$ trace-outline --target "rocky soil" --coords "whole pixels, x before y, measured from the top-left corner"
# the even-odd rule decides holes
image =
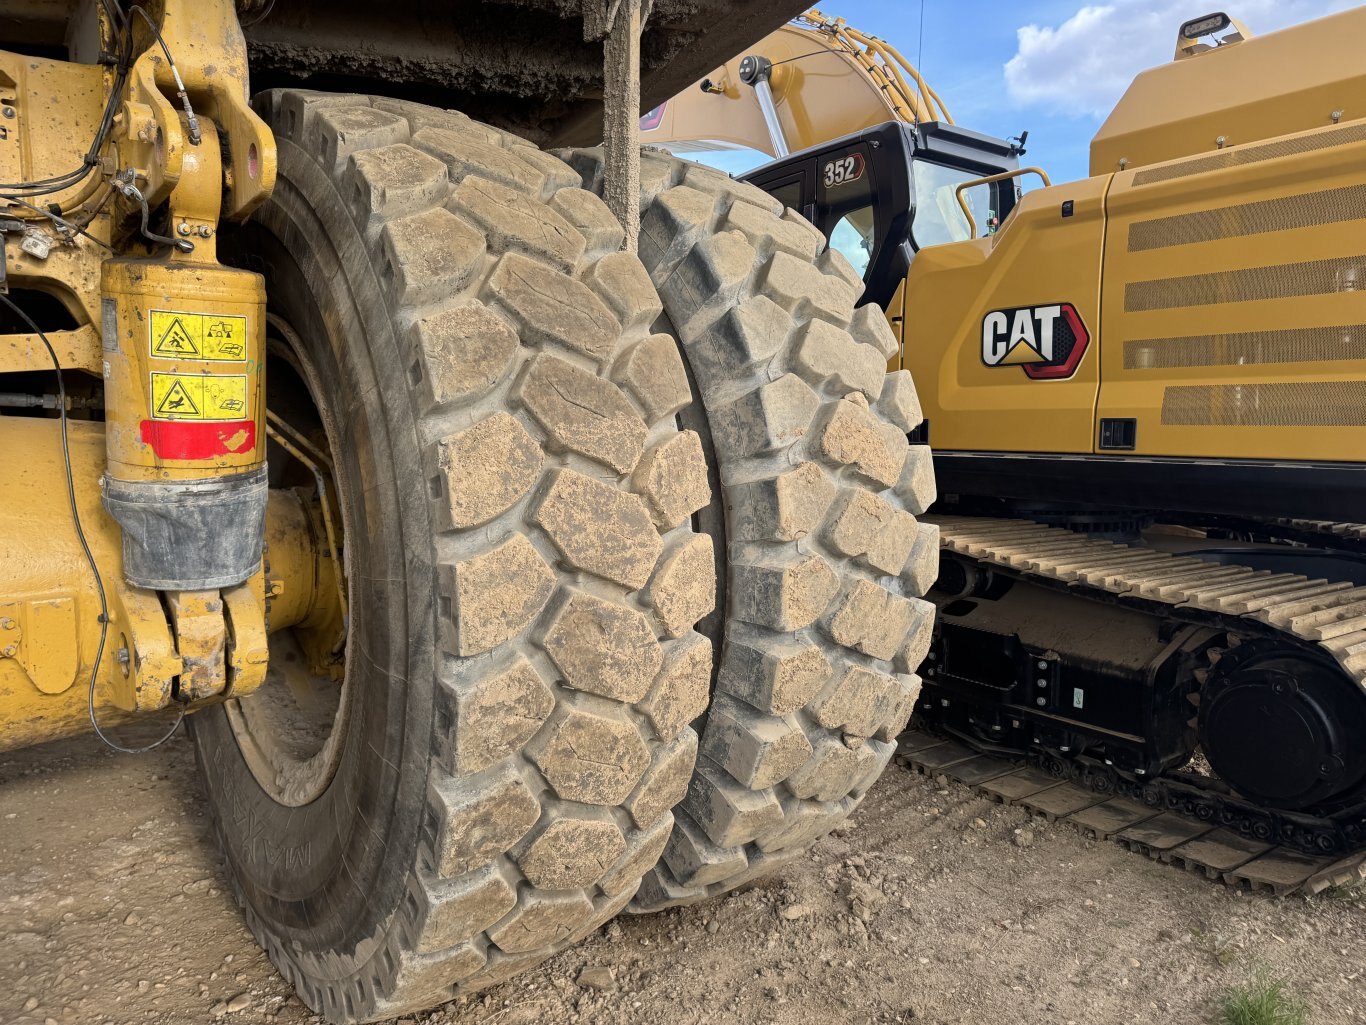
[[[775,879],[708,905],[645,917],[620,917],[582,945],[514,981],[401,1022],[405,1025],[576,1023],[916,1023],[974,1025],[1214,1021],[1219,994],[1263,968],[1306,999],[1315,1025],[1366,1021],[1366,896],[1360,888],[1309,898],[1274,899],[1240,893],[980,799],[964,788],[924,778],[894,764],[846,828]],[[84,739],[0,757],[0,1021],[9,1025],[120,1025],[221,1022],[225,1025],[296,1025],[319,1020],[297,1002],[249,937],[217,866],[189,744],[180,736],[151,756],[117,756]]]

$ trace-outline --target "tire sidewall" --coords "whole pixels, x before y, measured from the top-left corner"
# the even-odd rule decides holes
[[[195,715],[191,729],[225,857],[248,913],[269,919],[252,925],[257,932],[292,937],[291,959],[309,962],[309,971],[340,979],[382,944],[371,944],[402,899],[416,852],[424,812],[433,715],[436,602],[432,530],[419,467],[417,432],[390,314],[364,242],[329,178],[291,142],[279,140],[281,176],[273,197],[234,242],[239,252],[255,254],[247,263],[266,274],[273,309],[296,328],[306,348],[337,468],[344,531],[349,614],[345,685],[350,710],[337,771],[322,796],[304,807],[283,807],[263,791],[245,762],[222,706]]]

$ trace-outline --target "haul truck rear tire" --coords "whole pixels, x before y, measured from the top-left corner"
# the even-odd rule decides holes
[[[929,647],[934,607],[921,599],[938,574],[938,530],[915,520],[935,499],[930,450],[906,438],[922,417],[909,373],[885,374],[898,342],[877,305],[854,308],[863,282],[813,226],[762,191],[705,167],[648,151],[642,157],[641,259],[651,273],[701,399],[682,416],[703,437],[719,475],[718,500],[701,518],[723,558],[720,613],[709,631],[721,647],[712,703],[702,724],[698,766],[660,863],[638,891],[632,909],[652,910],[690,902],[733,888],[794,857],[846,818],[887,764],[913,708],[920,682],[913,674]],[[590,187],[603,189],[600,151],[564,153]]]
[[[638,260],[618,251],[623,233],[604,205],[562,161],[461,115],[379,98],[284,91],[257,101],[279,139],[279,180],[272,198],[228,249],[266,275],[271,313],[298,341],[291,357],[321,417],[336,467],[350,608],[343,680],[333,716],[289,718],[290,700],[273,688],[192,718],[192,733],[231,879],[253,933],[310,1006],[336,1022],[365,1021],[428,1006],[513,975],[596,928],[625,905],[662,850],[693,767],[698,738],[688,726],[706,704],[711,647],[693,626],[714,604],[710,539],[693,534],[689,516],[709,499],[699,439],[677,429],[675,413],[690,400],[686,373],[669,343],[649,335],[659,300]]]

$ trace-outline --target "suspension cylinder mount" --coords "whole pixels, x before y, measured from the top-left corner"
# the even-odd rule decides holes
[[[122,528],[124,573],[130,585],[165,590],[216,589],[240,584],[260,568],[267,494],[264,422],[264,282],[258,274],[207,263],[111,259],[102,268],[104,373],[106,389],[108,470],[103,482],[104,505]]]

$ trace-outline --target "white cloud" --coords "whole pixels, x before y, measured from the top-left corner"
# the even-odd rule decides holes
[[[1017,53],[1003,66],[1008,94],[1017,106],[1038,106],[1074,116],[1105,116],[1138,72],[1171,59],[1178,27],[1186,20],[1206,13],[1212,5],[1204,0],[1114,0],[1103,5],[1085,6],[1057,26],[1029,24],[1018,29]],[[1232,0],[1226,9],[1256,33],[1264,33],[1354,6],[1355,0]]]

